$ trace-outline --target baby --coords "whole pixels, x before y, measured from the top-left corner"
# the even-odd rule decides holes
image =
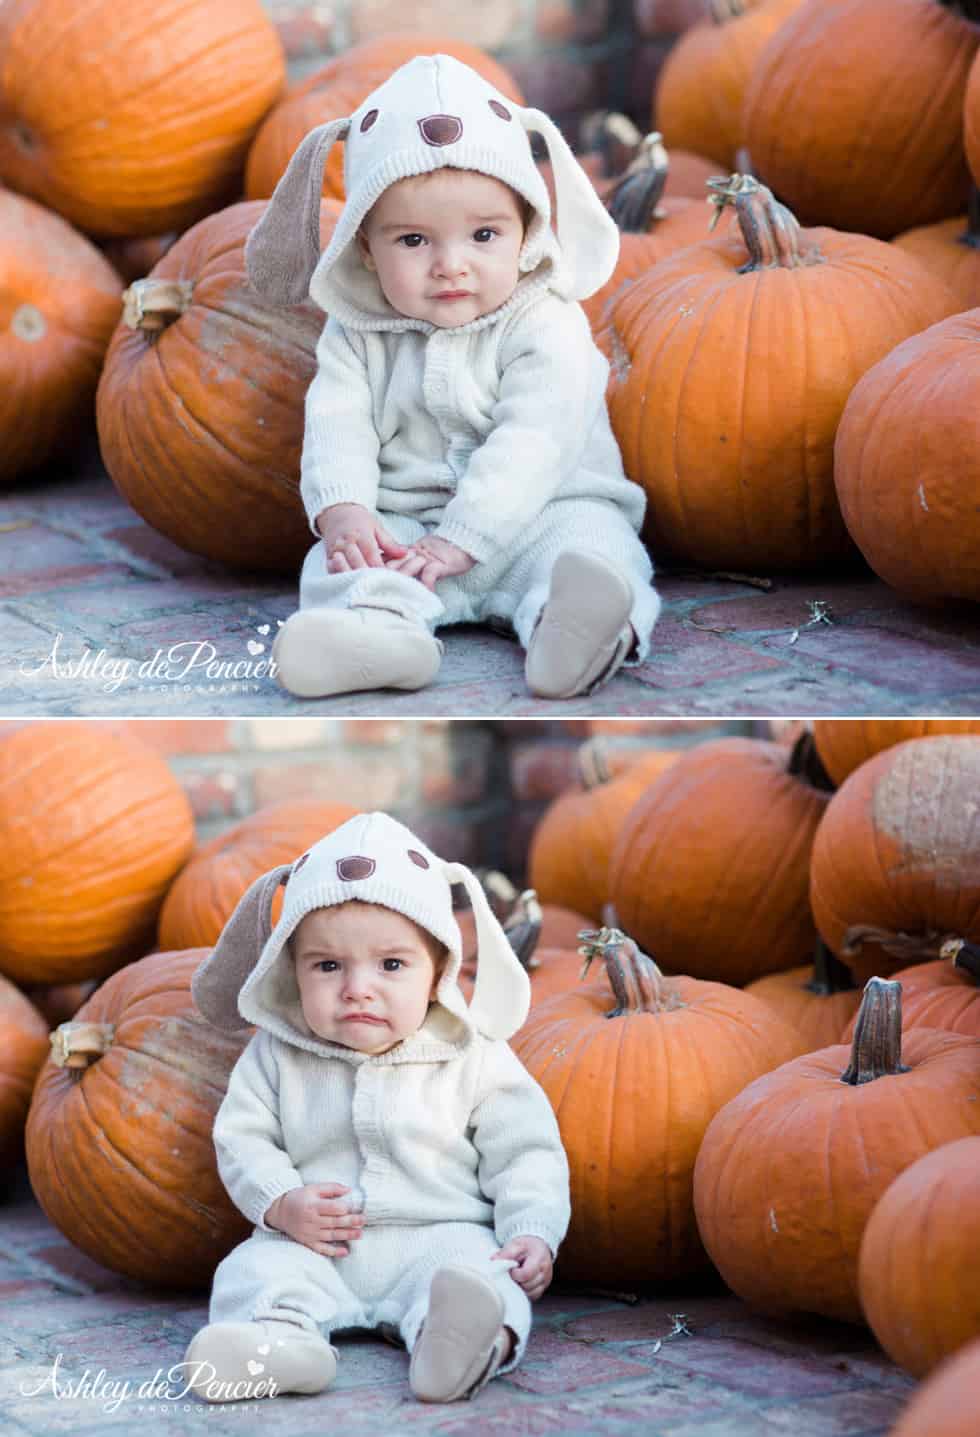
[[[494,1375],[512,1370],[523,1355],[531,1327],[530,1302],[544,1293],[570,1217],[568,1164],[550,1102],[505,1041],[523,1022],[529,1006],[529,982],[470,869],[442,861],[404,826],[380,812],[352,818],[293,863],[264,874],[245,894],[192,984],[193,997],[205,1018],[223,1029],[258,1028],[236,1064],[213,1126],[220,1178],[255,1230],[219,1264],[214,1277],[208,1324],[193,1338],[184,1357],[188,1386],[207,1402],[324,1390],[335,1377],[338,1355],[328,1338],[340,1328],[374,1328],[409,1348],[411,1390],[422,1401],[447,1402],[472,1396]],[[478,977],[470,1005],[458,985],[462,940],[450,905],[452,883],[466,884],[477,925]],[[271,902],[281,882],[285,887],[281,919],[271,928]]]
[[[659,609],[649,558],[638,537],[646,499],[626,477],[604,399],[609,371],[579,303],[608,280],[618,258],[619,233],[557,128],[541,110],[517,107],[467,65],[443,54],[413,58],[363,101],[353,115],[313,129],[298,148],[245,249],[250,282],[267,297],[288,304],[312,297],[329,315],[317,347],[317,372],[307,394],[300,492],[317,541],[303,563],[298,610],[279,631],[273,652],[281,684],[297,695],[313,697],[381,687],[419,689],[436,677],[443,651],[436,627],[477,621],[516,635],[526,650],[526,682],[538,697],[565,698],[595,690],[627,662],[643,659]],[[346,201],[325,252],[319,252],[319,204],[325,158],[337,138],[343,138]],[[547,189],[531,153],[530,130],[547,140],[555,178],[557,233],[553,230]]]

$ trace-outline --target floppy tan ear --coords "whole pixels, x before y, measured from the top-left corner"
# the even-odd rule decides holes
[[[328,153],[335,140],[349,134],[350,120],[342,117],[315,128],[306,135],[294,153],[285,172],[280,179],[262,217],[250,233],[245,248],[246,268],[251,285],[266,299],[285,305],[300,304],[308,298],[309,284],[320,256],[320,208],[324,170]]]
[[[271,870],[254,881],[243,895],[225,926],[212,952],[193,974],[191,985],[192,997],[202,1015],[215,1026],[227,1031],[241,1030],[251,1026],[238,1011],[238,994],[257,963],[272,930],[271,911],[275,893],[289,878],[293,865],[287,864]]]

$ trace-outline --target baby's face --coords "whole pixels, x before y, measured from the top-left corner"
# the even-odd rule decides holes
[[[510,297],[519,279],[518,259],[524,239],[523,217],[518,199],[511,187],[493,178],[470,171],[445,168],[424,177],[409,177],[390,186],[376,203],[365,220],[357,239],[363,263],[376,272],[387,301],[404,316],[425,320],[441,328],[458,327],[496,309]],[[463,297],[447,298],[450,292],[462,292]]]
[[[311,1030],[324,1039],[371,1054],[383,1053],[416,1031],[423,1022],[438,979],[432,950],[421,930],[409,919],[385,907],[356,901],[313,911],[302,919],[290,941],[303,1012]]]

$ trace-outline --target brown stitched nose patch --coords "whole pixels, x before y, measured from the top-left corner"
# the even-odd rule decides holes
[[[461,120],[457,117],[449,115],[432,115],[418,121],[421,133],[426,142],[434,146],[442,146],[453,143],[461,137],[463,132],[463,126]]]
[[[374,860],[361,856],[350,856],[337,861],[337,871],[340,878],[344,881],[366,879],[374,873],[376,865]]]

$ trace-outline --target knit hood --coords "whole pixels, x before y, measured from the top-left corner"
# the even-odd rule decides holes
[[[433,330],[430,322],[403,316],[388,303],[375,274],[363,264],[355,238],[357,229],[381,194],[397,180],[447,167],[477,171],[504,182],[529,202],[532,211],[519,259],[520,279],[511,297],[495,311],[454,329],[454,333],[483,327],[525,303],[533,293],[547,288],[568,299],[584,299],[600,288],[612,274],[619,254],[619,231],[557,127],[543,111],[514,104],[468,65],[450,56],[440,54],[413,58],[368,96],[351,116],[333,120],[311,131],[300,144],[246,246],[246,264],[251,283],[268,299],[291,305],[311,297],[330,315],[351,328]],[[344,176],[346,201],[326,251],[319,251],[319,208],[326,154],[337,139],[344,139]],[[548,191],[531,151],[530,132],[540,133],[548,146],[556,191],[557,237],[552,227]]]
[[[303,1015],[290,941],[303,916],[314,910],[357,900],[390,908],[413,920],[446,946],[449,954],[426,1019],[419,1031],[373,1061],[429,1061],[453,1057],[477,1035],[506,1039],[523,1024],[530,1002],[530,982],[473,874],[465,865],[443,862],[406,827],[383,813],[366,813],[349,820],[288,865],[273,869],[252,884],[228,921],[212,953],[193,975],[192,994],[200,1011],[214,1025],[230,1032],[254,1025],[295,1046],[357,1064],[372,1056],[323,1039],[312,1031]],[[462,938],[453,913],[451,884],[464,883],[470,896],[477,927],[477,977],[472,1000],[468,1005],[458,982],[462,958]],[[271,926],[272,901],[281,885],[285,885],[281,917]]]

